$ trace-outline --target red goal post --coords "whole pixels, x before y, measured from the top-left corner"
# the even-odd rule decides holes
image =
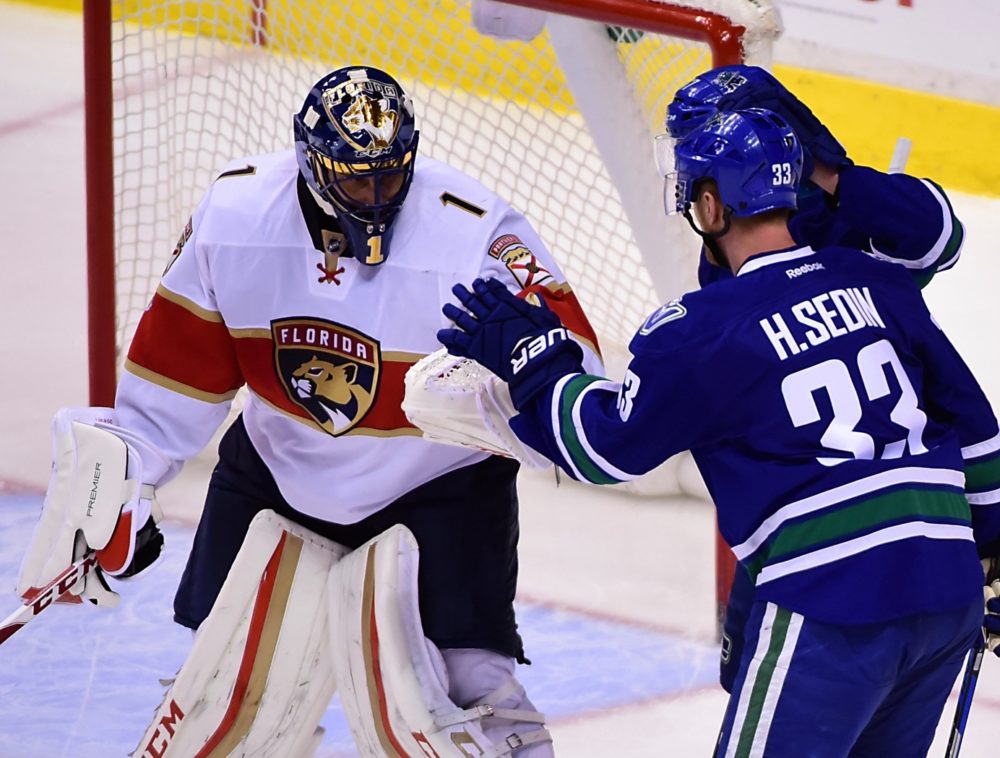
[[[499,40],[478,33],[471,22],[471,0],[151,0],[88,0],[84,5],[90,399],[95,406],[112,404],[117,375],[133,331],[198,197],[228,160],[291,146],[291,118],[306,88],[330,68],[363,63],[389,69],[414,96],[423,152],[473,174],[528,216],[567,274],[599,334],[612,377],[621,373],[631,332],[655,306],[693,287],[698,243],[687,230],[663,216],[661,180],[653,168],[652,136],[663,129],[663,110],[676,88],[711,66],[746,61],[767,65],[780,25],[770,0],[509,0],[511,4],[546,12],[545,30],[531,41]],[[685,492],[690,463],[680,459],[636,489],[643,494]],[[729,550],[719,549],[719,598],[724,601],[732,568]]]

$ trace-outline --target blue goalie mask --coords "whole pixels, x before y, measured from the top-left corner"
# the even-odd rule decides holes
[[[362,263],[375,266],[386,259],[392,226],[409,190],[413,177],[418,137],[411,101],[395,79],[383,71],[369,67],[346,67],[331,72],[314,85],[294,119],[296,151],[300,172],[314,192],[333,206],[352,253]]]
[[[723,203],[733,216],[746,217],[778,209],[795,209],[802,174],[803,152],[798,137],[786,121],[772,111],[754,108],[726,113],[719,113],[677,143],[674,150],[675,168],[672,185],[673,198],[665,197],[669,209],[687,215],[694,198],[698,182],[705,179],[714,180]]]

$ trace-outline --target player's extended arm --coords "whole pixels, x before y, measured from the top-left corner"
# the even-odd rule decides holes
[[[118,426],[114,410],[106,408],[65,408],[58,411],[52,422],[53,467],[41,514],[23,560],[17,586],[18,594],[30,601],[75,562],[94,551],[97,564],[93,571],[83,572],[80,580],[65,593],[72,602],[79,602],[81,595],[97,605],[115,605],[118,596],[107,587],[101,573],[125,579],[145,569],[158,558],[164,542],[156,524],[161,515],[154,501],[153,487],[145,473],[167,466],[158,450],[139,436]]]
[[[474,359],[508,384],[514,406],[520,409],[535,395],[561,375],[582,372],[582,351],[555,314],[544,305],[534,306],[510,292],[498,279],[475,279],[470,290],[458,284],[452,290],[466,310],[449,303],[441,309],[457,328],[439,330],[437,337],[451,354]]]
[[[937,272],[950,268],[958,261],[964,239],[964,227],[956,216],[945,192],[934,182],[904,174],[888,174],[865,166],[850,166],[840,168],[835,186],[837,205],[835,211],[838,223],[866,237],[872,254],[879,258],[906,266],[920,286],[924,286]]]
[[[803,143],[806,159],[803,174],[835,199],[839,225],[868,238],[868,245],[876,255],[907,266],[922,286],[937,272],[947,269],[957,261],[964,235],[964,230],[943,190],[933,182],[900,173],[887,174],[868,167],[855,165],[834,135],[806,105],[766,70],[751,66],[737,66],[731,70],[741,75],[730,80],[714,106],[720,111],[756,107],[769,108],[787,120]],[[694,89],[710,98],[716,97],[717,89],[709,86]],[[689,111],[692,105],[681,102],[676,108]]]
[[[443,313],[455,323],[455,328],[439,331],[438,337],[451,353],[475,359],[509,384],[511,397],[519,413],[509,424],[520,439],[578,479],[606,485],[636,478],[670,457],[718,431],[708,422],[690,423],[691,408],[711,402],[712,382],[696,381],[692,374],[700,357],[695,349],[691,351],[692,361],[669,366],[671,371],[662,371],[661,356],[633,360],[622,384],[581,372],[578,348],[551,312],[525,304],[499,284],[477,280],[470,291],[460,285],[453,289],[466,311],[448,303]],[[641,374],[649,378],[648,388],[640,395]],[[648,409],[634,413],[638,405]]]

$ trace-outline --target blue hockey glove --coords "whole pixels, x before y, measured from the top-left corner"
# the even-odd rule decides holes
[[[442,311],[458,328],[440,330],[437,334],[438,340],[454,355],[473,359],[508,383],[512,401],[520,411],[535,394],[565,374],[582,371],[582,348],[572,340],[556,315],[544,305],[535,306],[515,296],[498,280],[475,279],[471,290],[457,284],[451,289],[466,310],[449,303],[444,305]]]
[[[746,66],[744,74],[747,82],[720,96],[717,109],[728,111],[754,107],[772,110],[784,118],[798,135],[806,153],[803,174],[805,178],[811,176],[814,166],[813,161],[818,161],[837,169],[854,164],[843,147],[808,107],[767,71],[755,66]]]

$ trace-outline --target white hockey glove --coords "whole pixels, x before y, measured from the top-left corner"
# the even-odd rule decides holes
[[[983,624],[987,649],[1000,657],[1000,558],[982,560],[986,578],[984,588],[985,615]]]
[[[471,448],[516,459],[533,468],[545,468],[553,464],[519,440],[510,428],[508,421],[516,412],[506,385],[487,369],[470,359],[453,356],[442,348],[419,361],[408,370],[405,377],[405,394],[402,407],[408,419],[423,432],[425,438],[432,441]]]
[[[22,597],[29,600],[73,562],[92,550],[96,552],[98,567],[81,579],[63,598],[62,602],[81,602],[81,596],[100,606],[115,606],[119,596],[108,587],[102,573],[122,578],[130,576],[151,565],[159,555],[163,543],[162,536],[156,526],[161,514],[153,499],[153,487],[142,480],[143,460],[163,462],[163,456],[147,442],[118,426],[114,410],[107,408],[64,408],[57,412],[52,423],[52,469],[41,515],[22,563],[17,590]]]

